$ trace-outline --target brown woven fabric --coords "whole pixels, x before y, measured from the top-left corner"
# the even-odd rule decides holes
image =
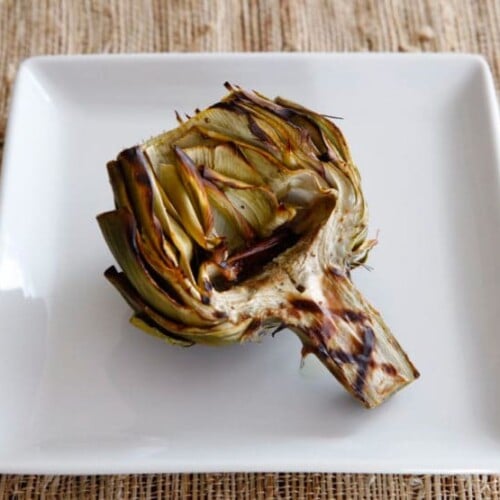
[[[239,498],[247,500],[282,499],[364,499],[369,500],[446,498],[451,499],[500,499],[500,478],[495,476],[418,476],[302,473],[298,474],[231,474],[167,474],[108,476],[0,476],[0,498],[25,499],[37,498],[52,499],[84,499],[89,498],[112,499],[133,499],[138,498],[157,499],[224,499]]]
[[[19,61],[33,55],[114,52],[189,51],[454,51],[485,54],[493,71],[498,88],[500,79],[500,4],[499,0],[241,0],[0,0],[0,155],[11,87]],[[31,498],[242,498],[250,500],[268,498],[364,498],[369,499],[416,498],[500,498],[500,476],[418,476],[329,474],[167,474],[116,476],[0,476],[0,498],[26,499]]]

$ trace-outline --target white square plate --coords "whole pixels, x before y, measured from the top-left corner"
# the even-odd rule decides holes
[[[500,472],[500,268],[499,121],[491,75],[482,58],[465,55],[410,55],[258,54],[180,55],[42,57],[26,61],[19,72],[12,107],[2,175],[0,289],[0,470],[4,472],[95,473],[178,471],[233,471]],[[423,375],[419,380],[371,412],[361,408],[321,366],[311,361],[299,371],[299,341],[289,332],[256,344],[217,349],[198,347],[183,349],[163,344],[128,325],[129,308],[101,274],[113,261],[96,224],[95,215],[113,207],[105,166],[119,151],[175,125],[173,110],[188,111],[214,103],[225,93],[222,84],[226,80],[273,95],[282,95],[319,111],[344,117],[341,124],[360,168],[371,213],[372,236],[380,228],[379,245],[370,258],[374,272],[356,271],[354,280],[379,309]]]

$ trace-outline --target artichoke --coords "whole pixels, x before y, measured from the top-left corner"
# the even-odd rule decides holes
[[[174,345],[189,346],[196,343],[214,345],[256,340],[264,333],[288,328],[297,334],[303,345],[302,356],[313,353],[352,395],[367,407],[373,407],[418,377],[418,373],[380,315],[351,282],[350,271],[364,262],[375,241],[367,238],[367,211],[359,176],[341,131],[328,118],[282,98],[271,100],[258,93],[225,83],[229,93],[221,101],[183,121],[177,113],[179,126],[138,146],[126,149],[107,165],[116,209],[97,216],[102,233],[122,271],[111,266],[104,274],[134,310],[131,324]]]

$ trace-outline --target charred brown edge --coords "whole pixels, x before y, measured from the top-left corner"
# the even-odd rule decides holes
[[[133,177],[135,183],[142,188],[141,193],[142,202],[147,207],[147,211],[151,216],[151,227],[158,239],[157,245],[160,245],[164,236],[162,228],[154,215],[153,204],[153,197],[150,177],[146,171],[146,165],[148,165],[148,159],[142,152],[139,147],[134,147],[123,150],[118,156],[114,166],[120,174],[123,180],[129,203],[134,211],[138,211],[138,207],[134,205],[133,197],[130,192],[130,187],[125,179],[124,169],[129,169],[130,173]],[[171,300],[181,305],[183,301],[179,295],[175,290],[159,273],[142,253],[138,251],[136,238],[142,238],[142,229],[139,221],[136,216],[127,209],[137,228],[131,228],[127,226],[129,230],[128,238],[135,255],[148,272],[151,278],[157,285],[161,289],[167,293]],[[165,267],[168,267],[170,272],[176,271],[164,259],[162,254],[156,251],[159,259]]]
[[[118,291],[140,319],[166,336],[178,341],[193,344],[195,343],[173,332],[166,330],[163,326],[159,325],[144,311],[151,306],[147,306],[125,274],[125,273],[118,271],[114,266],[110,266],[104,273],[104,275],[107,279]]]
[[[325,142],[323,134],[320,127],[305,113],[285,106],[274,101],[268,100],[262,97],[254,98],[251,93],[239,90],[234,91],[237,100],[238,99],[244,100],[253,104],[264,108],[268,111],[282,119],[302,133],[306,133],[313,143],[319,149],[319,145],[314,142],[310,133],[306,130],[297,126],[297,124],[292,120],[296,117],[304,120],[314,129],[321,139],[324,151],[319,152],[318,160],[325,162],[334,160],[329,153],[328,148]]]

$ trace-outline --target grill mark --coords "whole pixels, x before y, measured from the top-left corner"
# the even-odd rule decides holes
[[[329,357],[329,353],[327,348],[326,347],[323,343],[321,343],[316,346],[317,351],[321,356],[325,358]]]
[[[354,393],[362,400],[364,400],[363,391],[369,369],[374,367],[375,363],[371,358],[375,343],[375,337],[372,328],[362,325],[366,318],[363,313],[350,310],[344,310],[338,315],[346,321],[360,324],[363,329],[362,341],[354,343],[354,338],[353,341],[355,354],[351,354],[340,349],[327,350],[328,340],[333,334],[334,324],[327,321],[319,321],[311,330],[317,340],[315,347],[320,355],[324,357],[329,357],[340,367],[344,364],[351,364],[356,365],[357,371],[356,379],[353,386]],[[324,312],[320,306],[313,301],[303,298],[295,298],[289,301],[293,307],[292,310],[307,312],[313,315],[317,318],[323,318]]]
[[[303,311],[321,315],[324,313],[319,306],[315,302],[311,300],[299,298],[295,298],[291,300],[291,305],[295,308]]]
[[[349,354],[344,351],[343,351],[339,349],[335,350],[332,350],[330,354],[331,354],[332,359],[339,364],[343,364],[347,363],[351,364],[355,362],[355,358],[353,355]]]
[[[395,367],[390,363],[383,363],[381,366],[382,370],[387,374],[393,377],[394,377],[397,375],[397,371]]]
[[[358,367],[358,371],[356,381],[354,385],[354,389],[356,393],[359,397],[362,397],[362,393],[366,382],[366,377],[369,365],[370,358],[374,348],[374,341],[375,337],[373,331],[370,327],[365,327],[364,332],[363,346],[363,350],[361,355],[356,356],[356,363]]]

